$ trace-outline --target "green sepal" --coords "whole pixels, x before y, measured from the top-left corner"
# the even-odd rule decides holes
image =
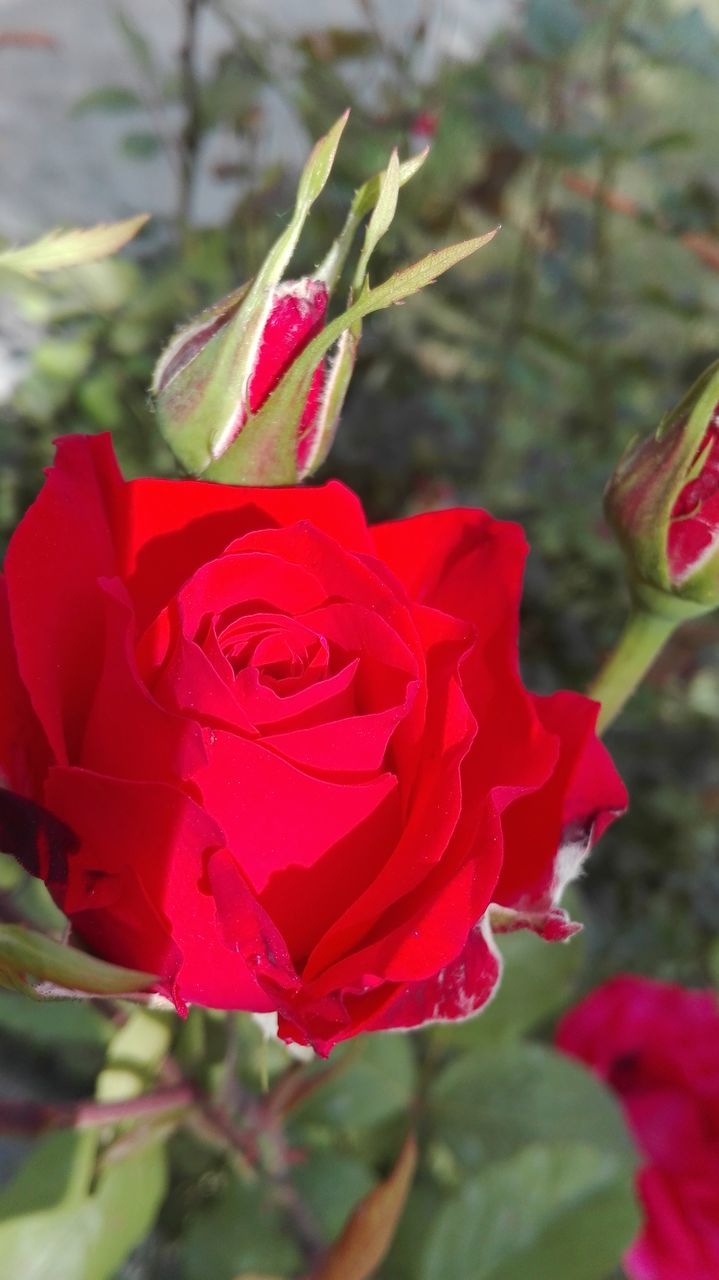
[[[330,321],[298,357],[257,414],[249,416],[239,436],[223,455],[202,473],[204,478],[226,483],[249,485],[293,485],[299,480],[296,458],[297,405],[306,403],[315,369],[326,354],[345,333],[371,313],[404,301],[492,240],[496,233],[495,229],[485,234],[433,252],[373,288],[367,284],[360,295],[341,315]]]
[[[313,274],[313,278],[324,281],[330,294],[339,278],[355,235],[362,221],[375,207],[380,197],[387,171],[383,170],[371,177],[356,191],[344,226],[322,262]],[[422,167],[429,153],[428,147],[417,155],[401,163],[398,170],[399,188],[403,187]]]
[[[154,975],[113,965],[89,955],[73,947],[64,945],[21,925],[2,924],[0,928],[0,984],[37,997],[56,994],[67,995],[78,993],[98,995],[120,995],[147,990],[156,980]],[[43,990],[43,983],[52,984],[47,990]]]
[[[203,473],[224,452],[235,433],[237,421],[247,403],[249,383],[255,367],[260,341],[273,301],[273,288],[282,278],[294,252],[309,211],[326,184],[348,116],[346,111],[313,149],[301,174],[294,210],[288,226],[273,245],[249,287],[230,295],[176,336],[160,358],[153,379],[160,430],[178,460],[193,474]],[[225,307],[228,319],[182,368],[163,386],[163,378],[176,350],[196,332],[223,312]]]

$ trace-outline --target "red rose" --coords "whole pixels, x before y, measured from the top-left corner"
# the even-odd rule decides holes
[[[78,847],[38,870],[83,940],[102,957],[159,974],[158,989],[176,1002],[279,1013],[280,1034],[323,1051],[356,1032],[468,1015],[486,1003],[500,969],[491,938],[490,904],[498,927],[530,927],[556,938],[573,931],[556,899],[595,837],[625,802],[625,791],[593,729],[597,705],[568,692],[537,700],[525,691],[517,668],[517,618],[525,544],[521,530],[476,510],[447,510],[368,528],[356,497],[335,482],[316,489],[246,489],[187,481],[122,481],[108,437],[63,439],[44,489],[18,527],[7,556],[0,644],[6,651],[1,760],[9,786],[44,807],[73,833]]]
[[[624,975],[601,986],[566,1016],[558,1028],[557,1044],[563,1051],[587,1063],[617,1092],[645,1163],[637,1179],[645,1219],[643,1231],[624,1260],[631,1280],[715,1280],[719,1273],[719,1007],[714,994]]]

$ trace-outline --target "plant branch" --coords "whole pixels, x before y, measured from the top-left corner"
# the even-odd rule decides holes
[[[203,0],[183,0],[183,37],[179,55],[181,90],[185,113],[185,118],[180,140],[180,166],[177,223],[181,237],[186,234],[190,219],[197,169],[197,160],[201,138],[201,103],[196,64],[198,36],[198,17]]]
[[[62,1103],[45,1103],[33,1101],[0,1101],[0,1133],[34,1135],[51,1130],[66,1128],[87,1129],[157,1117],[191,1108],[197,1100],[194,1090],[187,1084],[159,1090],[122,1101],[103,1103],[90,1100]]]

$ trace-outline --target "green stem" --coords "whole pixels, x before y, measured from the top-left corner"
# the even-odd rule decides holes
[[[606,731],[616,718],[653,663],[667,641],[679,623],[680,619],[662,617],[635,606],[616,645],[588,690],[589,696],[602,703],[596,730],[601,734]]]

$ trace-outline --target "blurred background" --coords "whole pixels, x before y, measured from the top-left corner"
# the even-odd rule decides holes
[[[253,273],[291,206],[297,173],[311,141],[349,104],[353,112],[330,184],[309,222],[291,274],[311,270],[339,227],[352,189],[384,164],[393,144],[403,157],[432,141],[431,155],[420,175],[402,192],[399,215],[375,256],[375,279],[445,242],[503,227],[490,246],[405,306],[370,318],[336,446],[325,470],[356,487],[374,518],[462,502],[524,523],[531,545],[522,640],[524,678],[537,690],[584,686],[616,636],[627,608],[621,561],[602,520],[601,493],[614,464],[634,432],[652,429],[719,349],[719,1],[674,0],[226,0],[0,0],[0,239],[21,242],[59,224],[88,224],[148,210],[153,219],[122,258],[16,286],[0,301],[0,523],[4,540],[38,487],[54,436],[111,430],[126,474],[174,472],[154,424],[146,395],[155,358],[174,327]],[[623,968],[700,985],[719,972],[719,867],[717,831],[719,812],[719,623],[711,616],[681,630],[610,737],[633,800],[630,813],[603,841],[583,882],[587,985]]]

